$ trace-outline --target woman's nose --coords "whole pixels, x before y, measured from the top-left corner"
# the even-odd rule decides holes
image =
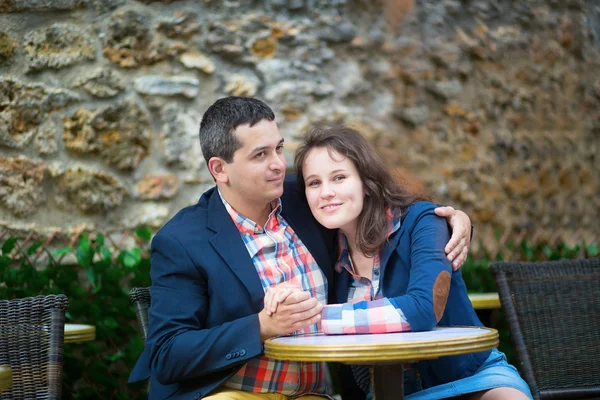
[[[322,188],[321,193],[321,197],[326,198],[330,198],[336,195],[333,189],[330,185],[323,185]]]

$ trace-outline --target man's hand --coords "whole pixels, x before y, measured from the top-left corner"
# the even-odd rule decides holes
[[[296,291],[301,291],[300,287],[296,284],[291,282],[283,282],[275,286],[269,288],[265,294],[264,304],[264,308],[269,316],[277,311],[278,305],[284,301],[289,295]]]
[[[259,318],[261,342],[269,338],[294,332],[300,329],[319,322],[321,318],[321,312],[323,307],[315,298],[311,298],[309,292],[296,291],[288,295],[283,302],[279,304],[276,313],[268,315],[265,308],[258,314]]]
[[[444,250],[446,251],[447,257],[452,263],[453,270],[458,270],[467,259],[468,249],[470,243],[471,229],[471,221],[467,214],[450,206],[445,207],[439,207],[434,210],[437,216],[445,217],[452,229],[452,235]]]

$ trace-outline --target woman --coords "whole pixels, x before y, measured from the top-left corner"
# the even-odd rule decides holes
[[[296,154],[295,162],[299,183],[303,186],[310,209],[318,222],[330,229],[339,229],[336,293],[339,304],[326,306],[322,313],[322,329],[327,334],[375,333],[431,330],[437,325],[481,325],[470,303],[460,271],[453,272],[443,250],[449,236],[447,222],[433,213],[435,206],[422,196],[410,194],[395,182],[379,156],[358,131],[345,127],[320,127],[309,132]],[[520,377],[515,368],[507,363],[504,354],[495,349],[487,351],[418,362],[412,371],[406,371],[405,394],[417,391],[407,399],[433,399],[460,396],[470,399],[529,399],[531,395],[527,385]],[[355,367],[353,371],[359,386],[370,395],[368,379],[361,379],[361,368]]]

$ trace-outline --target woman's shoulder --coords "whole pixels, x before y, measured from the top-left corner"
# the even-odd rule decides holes
[[[410,229],[418,224],[424,217],[431,216],[438,218],[434,212],[435,208],[440,206],[429,201],[420,201],[412,204],[405,210],[401,217],[401,225],[406,229]]]
[[[417,218],[423,214],[429,214],[433,213],[433,210],[439,206],[429,201],[417,201],[419,202],[412,203],[406,210],[403,215],[404,218]]]

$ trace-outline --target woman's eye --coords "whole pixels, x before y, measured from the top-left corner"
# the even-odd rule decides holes
[[[339,181],[345,179],[345,176],[341,175],[336,176],[334,177],[334,181]]]
[[[317,186],[319,183],[319,181],[312,181],[308,183],[308,186],[311,187]]]
[[[260,152],[255,155],[254,158],[258,158],[262,157],[265,153],[264,150],[263,152]]]
[[[276,150],[277,152],[281,152],[282,151],[284,147],[283,145],[278,145],[280,146],[277,146]]]

